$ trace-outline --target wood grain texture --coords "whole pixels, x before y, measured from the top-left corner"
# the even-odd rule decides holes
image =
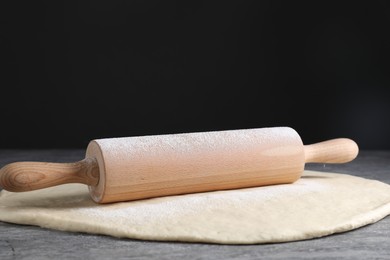
[[[80,183],[88,185],[96,185],[99,180],[99,170],[96,161],[92,158],[86,158],[86,159],[73,163],[60,163],[38,162],[19,162],[11,163],[0,169],[0,186],[9,191],[18,192],[28,191],[45,188],[68,183]]]
[[[305,163],[346,163],[351,161],[357,157],[359,150],[358,146],[353,140],[346,138],[338,138],[304,146],[305,158]]]
[[[119,239],[106,236],[56,231],[30,226],[0,223],[0,259],[113,259],[137,259],[141,260],[168,259],[238,259],[242,260],[257,259],[351,259],[389,259],[390,247],[386,246],[390,243],[390,216],[374,224],[348,232],[316,239],[286,243],[241,246],[233,245],[215,245],[195,243],[154,242],[126,239]],[[361,151],[355,160],[349,163],[341,164],[307,164],[306,169],[311,170],[338,172],[378,180],[390,184],[390,151]],[[84,157],[84,150],[0,150],[0,167],[13,161],[36,160],[43,161],[66,162],[77,161]]]

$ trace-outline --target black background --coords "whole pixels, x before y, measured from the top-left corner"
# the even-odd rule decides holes
[[[362,149],[390,149],[390,42],[389,38],[390,6],[389,1],[334,1],[238,1],[37,1],[4,1],[0,4],[1,26],[1,100],[0,105],[1,125],[0,148],[85,148],[91,139],[97,138],[279,126],[290,126],[296,129],[306,144],[338,137],[353,138]]]

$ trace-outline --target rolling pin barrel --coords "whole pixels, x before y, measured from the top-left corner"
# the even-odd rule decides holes
[[[137,137],[101,139],[90,142],[85,157],[95,158],[99,164],[100,174],[98,186],[90,186],[90,194],[95,201],[102,203],[117,201],[139,199],[169,195],[200,192],[214,190],[230,189],[272,184],[289,183],[296,181],[300,176],[304,167],[304,156],[303,145],[300,137],[292,128],[265,128],[261,129],[254,129],[196,133],[164,135]]]
[[[12,163],[3,167],[0,173],[0,185],[11,191],[26,191],[74,182],[87,184],[93,201],[104,203],[142,199],[162,196],[250,187],[277,184],[291,183],[299,179],[304,169],[305,162],[340,163],[351,161],[357,156],[358,148],[354,141],[344,138],[336,139],[305,146],[297,132],[289,127],[264,128],[179,134],[99,139],[91,141],[87,147],[85,160],[74,163],[56,163],[22,162]]]

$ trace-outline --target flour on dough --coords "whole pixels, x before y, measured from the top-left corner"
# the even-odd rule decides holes
[[[202,193],[100,205],[91,200],[86,186],[79,184],[68,184],[31,192],[15,193],[4,191],[0,192],[0,220],[13,223],[35,225],[51,229],[109,235],[119,237],[150,240],[207,242],[225,244],[248,244],[293,241],[319,237],[350,230],[378,221],[390,214],[390,185],[381,182],[343,174],[305,171],[301,179],[291,184]]]

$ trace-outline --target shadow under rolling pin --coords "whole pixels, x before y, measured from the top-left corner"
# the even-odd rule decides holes
[[[304,146],[299,134],[291,127],[271,127],[262,128],[160,135],[97,139],[90,142],[87,148],[85,159],[74,163],[28,162],[13,162],[0,169],[0,186],[9,191],[19,192],[35,190],[68,183],[82,183],[88,185],[91,197],[95,202],[102,203],[143,199],[163,196],[270,185],[292,183],[299,179],[304,169],[305,163],[344,163],[352,161],[357,155],[359,150],[357,145],[353,140],[346,138],[339,138]]]

